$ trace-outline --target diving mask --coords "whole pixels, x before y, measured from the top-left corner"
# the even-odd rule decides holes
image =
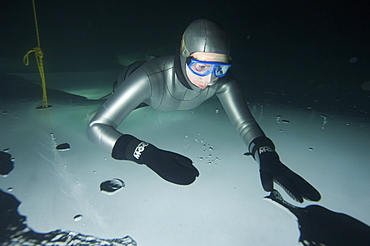
[[[231,64],[219,62],[205,61],[200,61],[195,59],[191,57],[187,57],[186,63],[191,72],[199,76],[206,76],[210,74],[212,72],[214,76],[218,78],[223,77],[227,74],[228,70],[231,66]]]

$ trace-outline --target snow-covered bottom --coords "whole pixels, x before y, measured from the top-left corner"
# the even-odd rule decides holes
[[[188,186],[179,186],[165,181],[145,166],[126,161],[118,161],[89,142],[86,136],[87,124],[102,102],[60,97],[52,98],[48,102],[54,107],[40,110],[34,109],[41,104],[38,100],[16,99],[2,100],[0,106],[0,150],[6,150],[14,159],[14,169],[9,175],[0,177],[0,188],[15,196],[21,202],[19,213],[27,217],[27,225],[38,233],[45,233],[59,229],[102,238],[121,238],[129,234],[140,246],[237,245],[298,245],[299,232],[296,218],[262,198],[267,195],[260,185],[258,167],[253,158],[244,156],[246,149],[216,98],[210,100],[194,110],[170,112],[159,112],[149,108],[142,108],[135,111],[119,126],[119,130],[151,143],[160,148],[180,153],[192,159],[200,174],[196,181]],[[283,163],[302,176],[321,192],[322,198],[318,204],[331,210],[347,214],[370,225],[369,203],[370,147],[370,123],[364,119],[344,117],[315,111],[309,108],[299,109],[263,104],[250,104],[250,109],[268,137],[273,140]],[[117,192],[103,193],[99,187],[103,181],[117,179],[124,182],[124,186]],[[306,202],[302,205],[295,203],[280,189],[281,193],[287,201],[300,206],[306,206],[314,203]],[[70,148],[64,151],[56,150],[57,145],[68,142]]]

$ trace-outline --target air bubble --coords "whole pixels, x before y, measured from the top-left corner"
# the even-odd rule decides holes
[[[323,118],[323,122],[322,129],[324,129],[326,124],[327,124],[328,120],[327,122],[327,116],[323,114],[319,115]]]
[[[361,84],[361,89],[365,91],[370,91],[370,81],[367,81]]]
[[[349,60],[350,63],[356,63],[358,60],[358,58],[356,57],[351,57]]]

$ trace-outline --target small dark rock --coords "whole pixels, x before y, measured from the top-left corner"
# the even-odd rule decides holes
[[[7,175],[12,171],[14,167],[14,163],[11,158],[11,155],[8,153],[1,151],[0,152],[0,175]]]
[[[66,151],[70,149],[70,145],[67,143],[63,143],[61,144],[60,144],[56,146],[56,150],[62,151]]]
[[[126,186],[125,185],[124,181],[120,180],[121,179],[113,178],[115,179],[105,181],[100,184],[100,189],[102,192],[106,192],[106,193],[110,194],[117,191],[122,188]]]

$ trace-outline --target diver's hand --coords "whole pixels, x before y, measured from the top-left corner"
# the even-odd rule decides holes
[[[278,155],[274,150],[274,146],[271,140],[265,137],[261,137],[255,141],[255,145],[253,149],[254,157],[260,166],[260,176],[262,185],[265,191],[271,192],[273,189],[273,181],[280,185],[293,199],[301,203],[302,203],[304,199],[315,201],[319,201],[321,197],[320,193],[302,177],[295,173],[282,163],[281,162]]]
[[[274,151],[267,151],[260,154],[259,153],[260,174],[261,182],[263,187],[265,191],[271,192],[273,189],[273,181],[280,185],[293,199],[301,203],[302,203],[304,199],[315,201],[319,201],[321,197],[319,192],[303,178],[291,170],[280,161],[278,154]],[[263,146],[259,148],[267,148],[267,146]]]
[[[199,172],[192,164],[192,160],[186,157],[176,153],[162,150],[151,144],[141,141],[130,135],[122,135],[117,141],[112,152],[112,157],[116,159],[133,161],[139,164],[146,164],[151,169],[164,179],[173,183],[183,185],[188,185],[195,181],[196,177],[199,176]]]

